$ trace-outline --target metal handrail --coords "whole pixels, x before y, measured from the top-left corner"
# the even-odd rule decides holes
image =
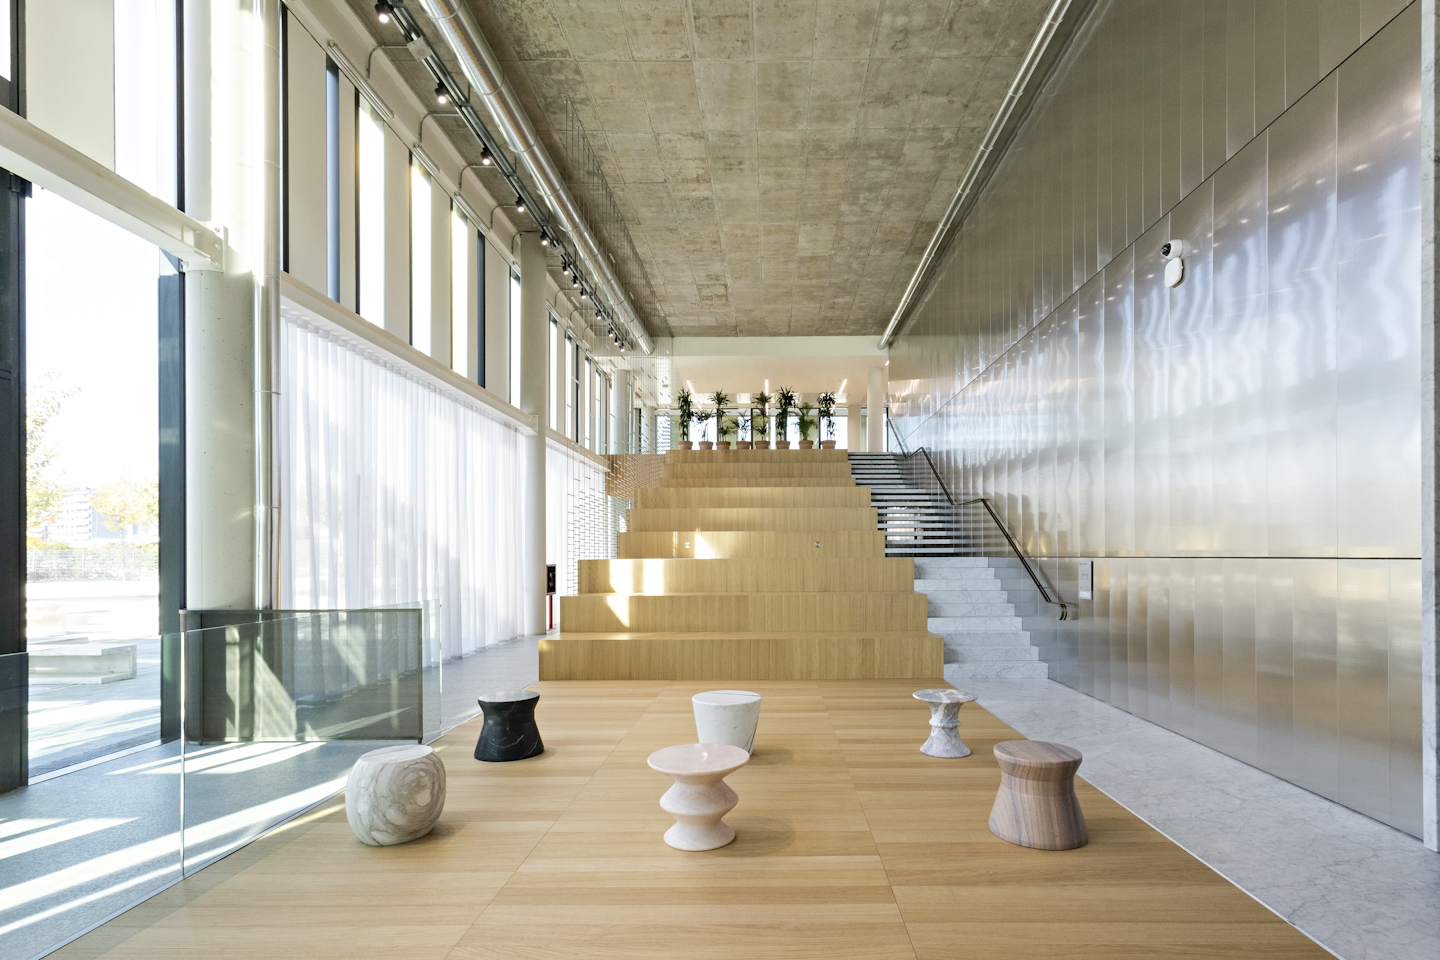
[[[957,503],[951,495],[926,448],[922,446],[912,451],[905,451],[903,440],[891,421],[887,420],[887,425],[900,446],[902,459],[908,460],[919,454],[923,454],[948,502],[955,507],[967,506],[978,503],[982,505],[1006,540],[1012,551],[1031,579],[1044,602],[1060,607],[1059,620],[1069,620],[1070,605],[1054,597],[1024,554],[1019,544],[1002,521],[987,498],[975,498]]]

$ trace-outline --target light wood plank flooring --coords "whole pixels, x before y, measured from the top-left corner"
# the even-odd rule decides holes
[[[738,839],[726,848],[701,854],[672,851],[660,838],[671,821],[657,805],[670,780],[644,766],[650,751],[694,738],[689,696],[717,684],[659,681],[541,683],[538,716],[548,750],[530,761],[491,765],[471,759],[479,720],[462,725],[436,744],[448,767],[449,793],[444,818],[431,836],[401,847],[366,848],[350,834],[340,799],[262,839],[56,953],[57,958],[161,958],[378,957],[495,960],[518,958],[824,958],[1027,958],[1322,958],[1330,954],[1087,784],[1077,784],[1092,840],[1080,850],[1056,853],[1021,849],[994,838],[985,826],[999,775],[990,747],[1019,735],[972,703],[962,710],[962,734],[976,753],[966,760],[936,760],[920,754],[929,710],[909,693],[936,680],[748,681],[765,699],[753,762],[729,778],[741,801],[729,817]]]

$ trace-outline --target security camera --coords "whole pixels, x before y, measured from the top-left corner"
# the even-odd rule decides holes
[[[1184,257],[1185,251],[1185,246],[1183,240],[1172,240],[1163,244],[1160,250],[1161,256],[1167,261]]]

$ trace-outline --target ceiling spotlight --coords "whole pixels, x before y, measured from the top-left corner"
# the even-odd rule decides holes
[[[580,286],[580,282],[577,270],[572,275],[572,287],[576,287]]]
[[[550,243],[550,239],[547,232],[543,228],[540,232],[540,245],[543,247],[548,247]]]
[[[580,285],[580,296],[582,300],[588,299],[588,292],[584,285]]]
[[[517,194],[515,206],[516,210],[521,213],[525,212],[526,208],[525,202],[521,196]]]
[[[378,21],[382,24],[389,23],[394,14],[394,8],[389,0],[379,0],[375,5],[375,9]]]
[[[568,260],[562,259],[562,275],[568,277],[570,273],[570,266]]]
[[[488,147],[482,145],[482,148],[480,161],[481,165],[488,166],[493,165],[493,157]]]
[[[443,106],[449,102],[449,94],[443,83],[437,83],[435,91],[436,101]]]

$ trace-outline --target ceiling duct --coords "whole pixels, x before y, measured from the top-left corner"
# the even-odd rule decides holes
[[[654,345],[598,241],[581,216],[580,211],[503,72],[500,63],[462,0],[418,0],[473,87],[472,99],[480,101],[493,124],[493,129],[501,136],[556,217],[561,227],[573,238],[586,267],[585,273],[597,283],[605,299],[616,306],[627,328],[646,356],[654,351]]]

